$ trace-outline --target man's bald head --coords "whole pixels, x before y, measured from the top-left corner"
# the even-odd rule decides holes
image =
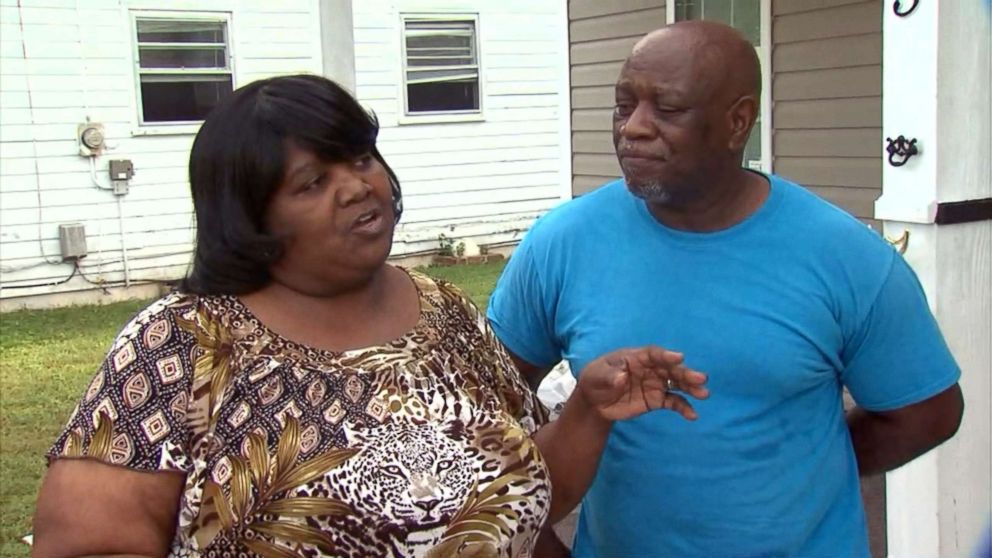
[[[658,206],[686,207],[708,195],[712,184],[735,182],[741,179],[741,163],[748,139],[758,116],[760,101],[760,66],[754,49],[740,33],[727,25],[703,21],[690,21],[671,25],[649,34],[637,43],[624,64],[615,88],[615,105],[613,117],[613,138],[619,162],[628,186],[632,192]]]
[[[735,99],[748,94],[760,99],[761,83],[760,63],[754,48],[742,34],[730,26],[710,21],[692,20],[672,24],[650,33],[637,42],[625,64],[649,67],[664,63],[672,57],[689,62],[697,79],[696,85],[703,89],[702,93]]]

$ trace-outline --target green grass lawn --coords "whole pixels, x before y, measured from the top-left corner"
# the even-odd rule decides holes
[[[421,270],[437,278],[445,280],[458,286],[484,313],[488,304],[488,300],[497,280],[505,265],[505,261],[474,265],[462,265],[447,267],[433,267]]]
[[[44,469],[44,454],[60,430],[76,402],[82,394],[118,331],[147,301],[131,301],[103,306],[80,307],[45,311],[25,311],[0,315],[0,557],[28,556],[28,547],[18,541],[29,531],[35,498]],[[427,273],[459,285],[483,310],[504,262],[479,265],[427,268]]]

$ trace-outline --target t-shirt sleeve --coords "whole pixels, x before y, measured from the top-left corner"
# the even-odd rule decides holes
[[[514,252],[499,279],[489,302],[487,317],[496,335],[506,348],[527,362],[541,368],[555,366],[561,359],[561,347],[555,334],[554,319],[556,300],[554,286],[542,277],[540,261],[534,254],[535,234],[533,229]]]
[[[847,337],[842,355],[844,366],[842,378],[856,402],[867,410],[880,411],[892,410],[922,401],[943,391],[958,381],[961,372],[949,349],[930,310],[923,290],[915,274],[902,257],[897,255],[893,259],[889,273],[864,318],[853,333]]]
[[[88,458],[136,470],[189,472],[191,468],[188,448],[189,434],[186,421],[187,408],[190,399],[193,375],[191,363],[192,348],[187,336],[178,328],[172,310],[157,302],[140,313],[124,327],[72,413],[65,427],[47,454],[49,460],[64,458]]]

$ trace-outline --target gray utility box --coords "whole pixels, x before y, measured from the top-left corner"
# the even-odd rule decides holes
[[[61,254],[63,261],[72,260],[77,260],[87,255],[87,247],[85,229],[83,224],[79,223],[59,224],[59,237],[61,250]]]

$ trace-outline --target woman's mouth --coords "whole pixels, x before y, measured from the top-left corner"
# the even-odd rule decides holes
[[[351,229],[354,233],[367,236],[376,236],[385,230],[386,222],[379,210],[373,209],[361,213],[353,222]]]

